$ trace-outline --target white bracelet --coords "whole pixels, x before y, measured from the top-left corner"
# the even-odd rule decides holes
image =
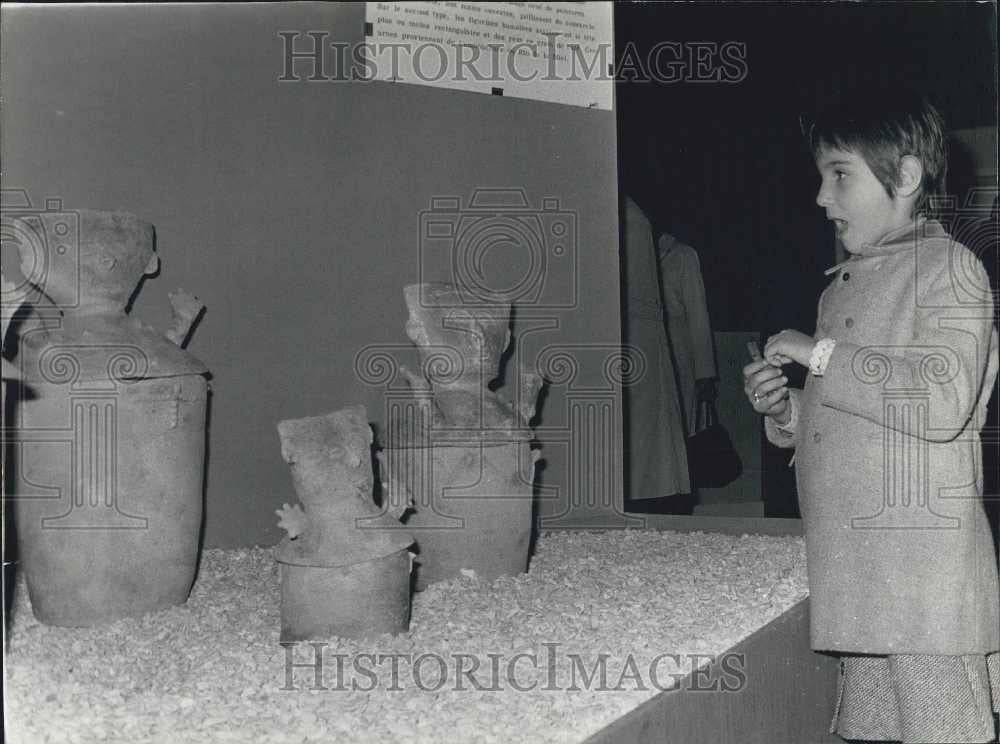
[[[835,340],[831,338],[823,338],[816,343],[810,356],[809,363],[809,370],[815,376],[822,376],[829,362],[832,353],[836,344]]]

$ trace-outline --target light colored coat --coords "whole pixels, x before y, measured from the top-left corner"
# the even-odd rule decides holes
[[[698,254],[693,248],[664,232],[657,242],[657,260],[670,340],[679,379],[681,397],[688,434],[695,433],[697,416],[696,379],[715,378],[717,373],[714,356],[713,338]]]
[[[623,283],[625,295],[624,339],[627,353],[632,358],[636,370],[643,370],[638,379],[624,389],[627,425],[625,451],[628,470],[628,496],[633,499],[646,499],[691,493],[686,456],[686,441],[675,375],[668,342],[661,296],[657,278],[655,250],[650,222],[635,202],[626,197],[624,207]]]
[[[997,338],[987,276],[976,256],[948,236],[936,221],[922,221],[888,236],[880,244],[844,262],[820,298],[816,338],[835,338],[836,345],[823,376],[809,375],[803,391],[793,391],[793,433],[784,432],[767,419],[767,437],[778,446],[795,447],[798,493],[805,529],[811,602],[811,643],[815,650],[876,654],[979,654],[1000,650],[1000,603],[994,547],[983,505],[980,430],[997,372]]]

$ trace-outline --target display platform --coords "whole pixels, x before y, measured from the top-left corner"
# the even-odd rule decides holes
[[[587,739],[588,744],[611,744],[621,742],[672,744],[842,744],[842,738],[828,732],[835,702],[838,661],[834,656],[813,652],[809,644],[809,599],[805,598],[723,654],[706,669],[693,671],[674,689],[662,692]],[[642,514],[648,528],[677,531],[704,531],[734,534],[802,535],[802,520],[790,519],[654,515]],[[739,690],[727,689],[739,678],[729,670],[741,666],[746,681]]]
[[[813,652],[809,646],[809,600],[805,599],[725,653],[707,668],[688,675],[675,690],[665,691],[634,709],[586,740],[588,744],[653,744],[842,744],[842,738],[828,732],[835,699],[838,662],[835,657]],[[741,678],[731,670],[742,668],[746,684],[739,690],[724,689]]]
[[[567,531],[540,535],[528,573],[482,581],[471,569],[414,594],[409,631],[365,640],[333,637],[287,647],[280,644],[279,571],[271,547],[205,551],[192,595],[184,605],[91,628],[65,628],[41,624],[34,616],[23,580],[17,583],[8,638],[5,689],[7,739],[21,741],[127,741],[136,744],[189,743],[215,741],[322,742],[435,742],[448,740],[553,744],[560,742],[778,742],[822,742],[832,706],[836,661],[809,652],[805,549],[793,526],[679,518],[672,527],[637,530]]]

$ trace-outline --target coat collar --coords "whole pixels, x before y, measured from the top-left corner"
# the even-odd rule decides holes
[[[928,219],[921,215],[912,222],[887,234],[875,245],[865,247],[862,251],[852,255],[847,259],[824,271],[825,275],[833,274],[852,262],[866,258],[889,255],[914,248],[918,241],[929,238],[947,237],[947,233],[941,224],[936,220]]]

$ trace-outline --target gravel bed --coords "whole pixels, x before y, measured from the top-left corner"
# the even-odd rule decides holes
[[[579,742],[780,615],[807,594],[804,545],[801,538],[630,530],[600,533],[558,532],[540,536],[528,574],[484,583],[472,573],[432,585],[414,597],[410,632],[363,642],[334,638],[318,646],[280,647],[278,570],[270,548],[204,551],[199,577],[187,605],[93,629],[66,629],[43,626],[33,619],[23,581],[16,588],[6,657],[5,704],[7,741],[16,744],[40,742],[269,742]]]

